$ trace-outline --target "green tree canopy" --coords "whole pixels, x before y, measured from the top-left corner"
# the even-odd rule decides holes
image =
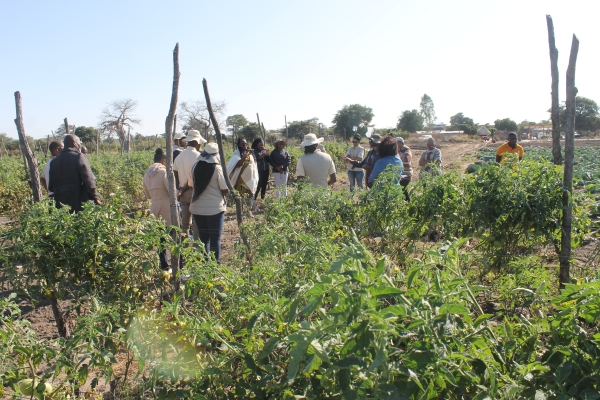
[[[450,118],[450,125],[446,130],[461,130],[468,134],[472,135],[477,133],[478,127],[475,123],[472,118],[466,117],[461,111]]]
[[[350,105],[345,105],[342,109],[337,112],[332,121],[334,125],[334,132],[341,136],[349,137],[354,133],[352,128],[358,127],[357,133],[363,135],[366,133],[368,124],[369,124],[374,116],[371,108],[357,104]]]
[[[517,131],[518,127],[517,123],[509,118],[505,118],[503,119],[499,119],[494,121],[494,126],[495,126],[497,130],[510,131]]]
[[[423,128],[424,118],[418,110],[415,109],[411,110],[404,110],[398,120],[397,128],[403,131],[410,132],[415,132]]]
[[[321,133],[319,130],[319,122],[318,118],[311,118],[311,119],[300,121],[294,121],[288,122],[287,132],[289,137],[294,138],[298,138],[302,139],[306,134],[311,133],[317,134],[317,137],[327,133],[327,128],[321,126]],[[284,127],[278,132],[285,136],[286,134],[286,128]]]
[[[232,132],[237,132],[242,128],[248,125],[248,121],[244,116],[240,114],[235,114],[237,115],[228,116],[226,119],[226,125],[232,128],[227,128]]]
[[[421,99],[420,108],[420,112],[424,119],[425,125],[429,126],[433,125],[436,117],[435,113],[434,104],[430,96],[424,94]]]
[[[251,122],[236,131],[236,137],[242,137],[246,139],[246,140],[250,142],[256,138],[262,137],[262,132],[257,122]]]
[[[95,143],[97,136],[97,130],[93,127],[78,126],[75,130],[74,134],[78,136],[83,143],[89,143],[93,142]]]
[[[587,131],[587,132],[600,130],[600,110],[598,104],[593,100],[580,96],[576,96],[575,121],[575,130],[580,131]],[[564,103],[560,107],[559,112],[559,116],[561,124],[561,128],[565,130],[566,120],[566,111]]]

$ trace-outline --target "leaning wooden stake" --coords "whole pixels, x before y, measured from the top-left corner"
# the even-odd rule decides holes
[[[219,149],[220,160],[226,184],[236,203],[236,215],[237,223],[241,238],[247,249],[247,258],[251,258],[251,247],[247,237],[242,227],[243,222],[241,197],[232,185],[227,172],[227,166],[225,160],[224,149],[222,141],[222,137],[219,126],[213,111],[208,88],[206,79],[203,79],[203,86],[206,103],[210,118],[213,124],[213,127],[215,131],[215,135]]]
[[[574,155],[574,141],[575,119],[576,96],[578,91],[575,85],[575,74],[579,43],[577,37],[573,34],[572,45],[566,77],[566,116],[565,139],[565,157],[564,176],[563,199],[562,231],[561,240],[560,269],[559,278],[562,288],[565,283],[570,283],[570,265],[571,253],[572,219],[573,173]]]
[[[41,194],[39,174],[37,166],[37,161],[28,144],[26,137],[22,114],[22,104],[20,92],[15,92],[16,114],[15,125],[16,123],[21,148],[26,158],[29,167],[31,187],[33,194],[33,201],[37,202],[41,201]],[[64,318],[61,306],[54,294],[51,300],[51,305],[60,337],[69,337],[69,332],[68,327]]]
[[[265,137],[264,132],[262,128],[260,127],[262,126],[261,123],[259,116],[258,112],[257,114],[256,112],[257,117],[258,125],[259,130],[264,141]]]
[[[15,122],[18,132],[21,149],[26,159],[26,163],[30,174],[30,184],[32,191],[34,203],[42,200],[42,193],[40,187],[40,180],[37,161],[28,144],[24,127],[22,113],[22,104],[20,92],[15,92],[16,116]]]
[[[552,151],[554,164],[559,165],[562,163],[562,159],[560,139],[559,99],[559,84],[558,61],[558,51],[555,45],[555,40],[553,23],[551,15],[546,15],[548,31],[548,36],[550,56],[551,66],[551,75],[552,79],[551,90],[551,109],[552,131],[552,140],[553,144]]]
[[[178,98],[178,89],[180,76],[178,55],[179,51],[179,44],[177,43],[173,52],[173,61],[174,69],[171,101],[168,115],[165,121],[166,158],[166,165],[169,193],[169,200],[172,224],[180,228],[179,212],[177,204],[177,189],[175,186],[175,180],[173,170],[172,130],[174,125],[174,121]],[[179,256],[172,252],[171,259],[171,266],[174,278],[176,277],[179,270]],[[173,229],[172,234],[174,242],[179,244],[179,233]],[[179,279],[175,279],[175,290],[179,290]]]

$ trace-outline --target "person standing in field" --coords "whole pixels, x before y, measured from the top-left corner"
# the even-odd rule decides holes
[[[196,130],[189,130],[186,138],[187,146],[176,159],[173,164],[174,174],[179,183],[179,190],[183,186],[187,186],[191,169],[200,154],[199,150],[202,143],[206,143],[205,139],[201,137],[200,132]],[[180,197],[182,224],[181,228],[184,234],[188,237],[190,226],[192,226],[194,238],[198,238],[198,233],[197,228],[192,222],[192,215],[189,210],[192,197],[192,191],[187,189],[182,191]]]
[[[49,174],[51,161],[55,159],[60,153],[63,149],[63,143],[59,141],[52,141],[49,146],[49,150],[51,155],[45,166],[40,179],[44,187],[48,190],[49,184]],[[47,192],[49,197],[53,197],[53,193],[50,191]]]
[[[227,172],[234,189],[239,192],[242,197],[247,199],[251,199],[257,189],[259,177],[258,174],[257,164],[252,150],[248,148],[247,141],[243,138],[238,138],[237,147],[227,165]]]
[[[174,145],[173,146],[173,160],[175,160],[182,152],[185,147],[184,140],[186,138],[185,134],[181,133],[178,133],[174,136],[173,141]]]
[[[350,191],[353,192],[356,183],[360,189],[364,189],[363,182],[364,174],[364,170],[360,167],[356,166],[355,168],[353,161],[359,163],[363,160],[365,153],[364,148],[360,144],[360,136],[353,136],[352,142],[353,146],[348,149],[346,153],[346,163],[348,170],[348,174]],[[352,162],[347,162],[350,160]]]
[[[205,246],[207,254],[214,253],[217,263],[220,263],[221,243],[221,238],[224,221],[224,213],[226,209],[226,198],[228,190],[220,162],[218,144],[210,142],[206,145],[198,160],[193,166],[186,185],[181,189],[186,191],[188,186],[193,194],[191,200],[190,210],[193,215],[195,225],[198,226],[199,238]]]
[[[403,170],[402,177],[400,181],[400,185],[404,188],[403,189],[406,201],[410,203],[410,198],[407,187],[410,183],[412,178],[412,153],[410,148],[405,145],[404,138],[400,137],[396,138],[398,149],[398,154],[403,164]]]
[[[524,154],[524,148],[517,143],[517,134],[514,132],[510,132],[508,135],[508,141],[499,147],[496,153],[496,162],[499,163],[501,162],[504,154],[506,153],[513,154],[517,154],[519,162],[523,158]]]
[[[83,209],[82,204],[88,201],[94,201],[95,204],[101,205],[96,187],[95,177],[90,167],[89,162],[86,156],[80,152],[81,146],[81,141],[76,135],[70,134],[65,136],[63,140],[64,148],[56,158],[51,161],[49,175],[48,190],[54,193],[54,198],[57,209],[68,204],[73,212],[78,212]]]
[[[403,164],[397,153],[397,142],[395,138],[387,135],[378,146],[378,152],[379,158],[374,165],[368,180],[369,187],[372,187],[373,184],[380,175],[383,172],[391,165],[397,172],[397,177],[394,178],[394,182],[399,185],[403,169]]]
[[[151,200],[151,204],[150,213],[156,217],[162,220],[167,227],[171,226],[171,219],[169,195],[168,184],[166,169],[166,156],[162,149],[158,148],[155,152],[154,159],[154,164],[151,165],[146,172],[143,179],[143,187],[146,198]],[[168,270],[169,266],[167,259],[166,249],[163,249],[159,255],[161,269]]]
[[[289,171],[289,167],[291,163],[291,157],[285,149],[287,143],[284,138],[279,138],[274,142],[275,148],[270,155],[271,165],[273,169],[274,183],[275,185],[276,199],[280,199],[280,190],[283,197],[287,196],[287,184]]]
[[[302,179],[307,178],[309,183],[314,187],[326,187],[333,184],[337,181],[335,165],[330,155],[317,150],[318,145],[325,139],[317,138],[315,134],[309,133],[304,137],[304,141],[300,145],[305,149],[305,154],[299,158],[296,169],[296,174],[298,179]]]
[[[372,134],[369,140],[370,149],[365,157],[359,162],[347,159],[346,157],[347,162],[352,164],[354,167],[363,168],[365,172],[365,185],[369,186],[368,185],[368,179],[372,169],[375,163],[378,159],[377,148],[381,141],[381,136],[377,134]]]
[[[441,172],[440,168],[441,168],[442,157],[440,149],[435,147],[435,142],[433,138],[429,138],[427,141],[427,150],[423,152],[419,161],[419,166],[421,166],[423,171],[432,175],[439,175]]]
[[[258,178],[259,176],[257,188],[254,195],[254,200],[256,201],[260,191],[261,199],[264,199],[266,191],[267,186],[269,181],[270,169],[270,161],[269,150],[265,148],[263,138],[256,138],[253,142],[251,147],[253,151],[253,155],[257,164]]]

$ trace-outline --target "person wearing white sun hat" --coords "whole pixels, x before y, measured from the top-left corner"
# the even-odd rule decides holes
[[[305,154],[299,158],[296,169],[296,174],[298,179],[302,179],[307,178],[309,183],[316,187],[326,187],[333,184],[337,181],[335,165],[330,155],[320,151],[316,151],[319,144],[325,140],[323,138],[319,138],[314,134],[310,133],[305,136],[303,142],[299,145],[305,148]]]
[[[174,160],[182,153],[183,149],[186,145],[182,144],[184,138],[185,139],[186,138],[185,134],[181,133],[176,133],[173,139],[174,146],[173,147],[173,160]]]
[[[191,168],[187,183],[181,190],[185,191],[187,187],[191,188],[191,203],[189,209],[193,216],[195,225],[198,229],[199,239],[205,246],[207,254],[214,253],[217,262],[220,263],[221,243],[221,238],[224,221],[224,213],[226,209],[226,201],[225,197],[229,192],[225,180],[222,168],[220,164],[219,149],[217,144],[211,142],[206,145],[204,150]]]
[[[196,130],[189,130],[186,138],[187,146],[173,162],[173,168],[176,179],[178,179],[180,190],[188,181],[192,166],[197,160],[200,155],[200,145],[206,143],[205,139],[201,137],[200,132]],[[192,194],[192,190],[184,190],[180,196],[182,224],[181,228],[186,237],[189,233],[189,230],[192,225],[192,215],[189,211],[189,207],[191,202]],[[198,238],[198,232],[194,224],[193,229],[194,238]]]

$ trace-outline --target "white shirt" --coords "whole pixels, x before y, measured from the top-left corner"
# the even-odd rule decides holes
[[[46,187],[49,187],[49,178],[50,164],[53,159],[57,157],[55,156],[51,156],[49,160],[47,162],[42,173],[41,178],[45,178],[44,179],[46,183]],[[48,191],[48,195],[51,196],[53,195],[53,192]]]
[[[352,158],[359,158],[363,159],[364,157],[364,152],[365,152],[364,148],[359,145],[358,146],[354,146],[350,147],[346,153],[346,156]],[[363,169],[358,167],[354,167],[352,166],[354,165],[346,163],[347,167],[349,171],[362,171]]]
[[[212,216],[226,210],[226,205],[221,190],[225,190],[228,189],[224,177],[221,165],[217,164],[215,166],[215,170],[208,185],[199,197],[191,203],[189,209],[192,214],[197,215]],[[191,172],[187,184],[191,187],[193,186],[193,178]],[[192,171],[196,164],[194,164],[190,172]]]
[[[314,153],[301,156],[298,161],[296,169],[296,175],[299,176],[307,177],[309,182],[315,187],[321,186],[326,187],[328,186],[327,182],[330,175],[336,173],[335,165],[330,155],[316,151]]]
[[[194,148],[190,146],[183,150],[179,155],[174,161],[173,166],[173,170],[178,172],[179,183],[181,188],[189,180],[192,167],[197,160],[201,153]]]

